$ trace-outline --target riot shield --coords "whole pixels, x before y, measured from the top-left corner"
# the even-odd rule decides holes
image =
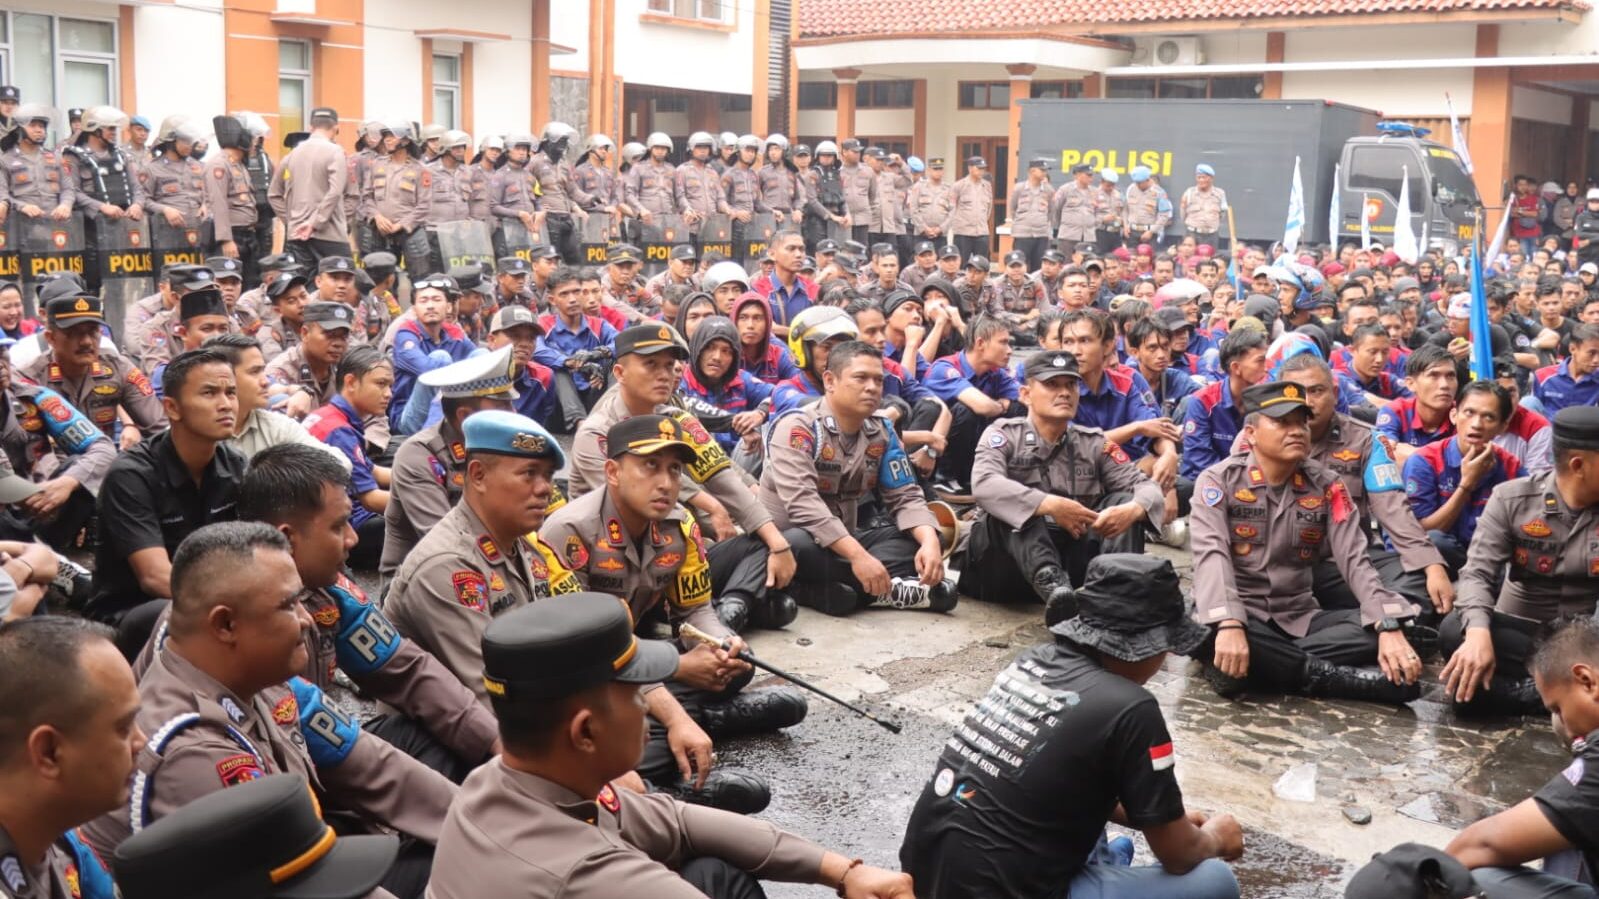
[[[732,222],[728,215],[718,214],[709,216],[699,225],[697,233],[701,256],[711,252],[718,252],[730,259],[736,259],[732,239]]]
[[[517,257],[532,262],[532,249],[535,245],[548,244],[547,229],[541,224],[537,232],[530,232],[521,221],[513,219],[500,218],[497,235],[496,252],[503,248],[503,255]]]
[[[583,223],[580,236],[581,256],[585,265],[601,265],[607,262],[607,247],[619,235],[612,216],[602,211],[591,212]]]
[[[826,228],[826,237],[841,244],[844,242],[852,239],[852,228],[831,220],[828,220]]]
[[[203,265],[206,257],[206,252],[212,241],[213,225],[209,220],[196,227],[187,225],[176,227],[169,224],[163,215],[153,213],[149,217],[149,235],[153,253],[153,263],[157,274],[168,265],[178,264]]]
[[[13,237],[10,217],[0,220],[0,279],[21,282],[21,265],[16,243]],[[31,297],[26,301],[31,303]]]
[[[454,267],[494,261],[493,239],[489,225],[485,222],[473,220],[462,220],[438,224],[434,230],[441,258],[442,270],[447,271]]]
[[[750,222],[744,224],[742,246],[735,247],[747,266],[760,259],[766,252],[777,229],[775,217],[770,213],[755,213]]]
[[[81,221],[75,216],[61,222],[48,216],[28,217],[17,211],[12,213],[11,231],[17,252],[26,313],[30,316],[36,315],[35,301],[37,287],[43,277],[63,272],[72,272],[82,277],[85,272],[83,231]]]
[[[102,218],[95,223],[98,266],[106,321],[120,329],[127,309],[140,299],[155,292],[155,268],[149,237],[149,218],[134,221],[124,217],[115,220]]]
[[[689,242],[689,230],[680,217],[675,215],[653,215],[648,223],[639,221],[640,237],[645,256],[644,273],[650,277],[665,269],[673,246]]]

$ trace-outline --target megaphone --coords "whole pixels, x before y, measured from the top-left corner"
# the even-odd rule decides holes
[[[958,517],[953,507],[949,504],[941,500],[932,500],[927,503],[938,525],[939,537],[943,558],[947,559],[955,548],[959,534]]]

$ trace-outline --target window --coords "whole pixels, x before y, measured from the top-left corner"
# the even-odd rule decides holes
[[[1411,153],[1403,147],[1367,146],[1357,146],[1352,149],[1350,171],[1348,182],[1352,191],[1370,190],[1383,192],[1396,201],[1399,196],[1405,166],[1410,166],[1409,177],[1409,189],[1413,204],[1419,201],[1415,198],[1426,196],[1423,176]]]
[[[649,0],[647,9],[651,12],[682,18],[719,23],[727,21],[727,12],[733,4],[727,0]]]
[[[1035,81],[1031,83],[1030,92],[1030,97],[1034,99],[1051,99],[1076,98],[1082,96],[1083,86],[1081,79],[1072,81]]]
[[[685,94],[670,94],[655,97],[653,112],[658,113],[687,113],[689,109],[689,97]]]
[[[306,130],[312,94],[311,74],[312,64],[311,44],[307,41],[279,39],[279,128],[282,134]]]
[[[449,129],[459,129],[461,120],[461,75],[462,59],[459,54],[435,54],[432,58],[432,121]]]
[[[960,109],[1008,109],[1010,104],[1010,86],[1008,81],[982,82],[963,82],[958,85],[958,105]]]
[[[888,154],[899,154],[902,159],[910,156],[910,144],[911,138],[907,136],[861,136],[856,137],[866,146],[875,146],[883,148]]]
[[[1257,75],[1244,76],[1133,78],[1112,78],[1107,81],[1107,97],[1115,99],[1256,99],[1263,93],[1264,85],[1262,77]]]
[[[746,112],[751,111],[752,99],[750,95],[732,94],[720,94],[719,99],[719,107],[721,111]]]
[[[865,109],[912,108],[914,100],[914,82],[906,80],[876,81],[858,82],[856,86],[856,100],[857,108]]]
[[[800,82],[798,86],[798,108],[802,110],[827,110],[836,109],[837,103],[837,84],[833,82]]]
[[[0,80],[18,86],[25,101],[42,103],[60,109],[116,104],[119,83],[117,22],[105,20],[62,17],[31,13],[14,13],[0,10]],[[58,136],[65,134],[65,121],[58,127]]]

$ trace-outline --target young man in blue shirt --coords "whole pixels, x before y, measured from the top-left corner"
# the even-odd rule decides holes
[[[1406,494],[1413,512],[1443,556],[1453,578],[1466,562],[1467,550],[1492,490],[1499,484],[1524,474],[1520,460],[1493,442],[1505,428],[1513,408],[1509,393],[1495,381],[1474,381],[1464,385],[1449,416],[1456,429],[1456,435],[1423,446],[1408,458],[1403,466]]]
[[[385,532],[384,514],[389,501],[390,469],[376,465],[363,448],[365,441],[363,421],[388,407],[394,379],[393,365],[374,346],[361,346],[351,350],[342,358],[336,371],[339,391],[330,402],[308,415],[305,425],[313,436],[344,454],[352,464],[349,491],[351,502],[350,524],[359,538],[349,555],[349,564],[356,569],[369,570],[376,567],[382,551]]]
[[[981,316],[967,330],[967,350],[938,359],[929,370],[925,386],[948,406],[952,415],[946,449],[936,466],[940,478],[950,493],[965,494],[970,493],[970,478],[978,437],[992,420],[1020,413],[1019,386],[1008,367],[1011,349],[1011,328],[1005,321],[989,316]]]
[[[533,360],[553,370],[555,390],[562,418],[560,430],[573,431],[605,389],[604,373],[609,366],[600,364],[583,371],[586,357],[596,356],[599,350],[610,351],[618,334],[611,325],[594,316],[585,314],[581,269],[563,266],[550,275],[547,285],[551,311],[539,319],[545,334],[539,337]]]

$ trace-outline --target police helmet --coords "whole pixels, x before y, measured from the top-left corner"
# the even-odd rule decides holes
[[[505,138],[499,135],[487,135],[482,140],[479,147],[480,151],[492,149],[503,151],[506,147],[506,142]]]
[[[714,293],[718,287],[725,283],[736,282],[744,284],[747,288],[750,282],[750,278],[748,274],[740,264],[732,261],[725,261],[711,266],[702,277],[701,281],[702,289],[708,293]]]
[[[402,120],[383,124],[384,131],[396,137],[396,145],[405,147],[410,151],[414,152],[417,146],[416,131],[412,123]]]
[[[837,156],[839,152],[837,144],[831,140],[823,140],[818,143],[815,149],[815,156],[828,155],[832,155]]]
[[[746,149],[759,152],[762,145],[760,138],[753,134],[746,134],[737,138],[736,147],[741,152]]]
[[[174,114],[163,119],[157,132],[155,146],[160,147],[181,140],[192,142],[197,142],[205,136],[201,126],[186,115]],[[17,121],[27,121],[20,114]]]
[[[739,140],[739,136],[730,131],[724,131],[717,136],[718,148],[734,147]]]
[[[691,134],[687,142],[688,148],[693,149],[702,146],[710,147],[714,150],[717,145],[717,141],[710,133],[702,131],[698,131]]]
[[[674,150],[674,145],[672,139],[664,132],[657,131],[650,134],[647,138],[645,144],[646,148],[663,147],[670,153]]]
[[[129,119],[124,112],[111,105],[88,107],[82,118],[82,129],[74,143],[81,146],[91,134],[98,135],[104,128],[122,128]]]
[[[387,129],[384,123],[374,119],[362,123],[360,130],[360,134],[368,140],[369,144],[374,144],[380,140],[384,131]]]
[[[811,348],[834,337],[843,336],[853,339],[859,339],[859,330],[853,318],[842,308],[830,306],[809,306],[795,315],[789,324],[788,346],[797,363],[802,369],[809,370],[813,356]]]
[[[812,156],[812,151],[809,145],[801,143],[794,146],[792,155],[795,157],[808,157]]]
[[[437,139],[442,139],[449,130],[444,125],[435,123],[424,126],[421,130],[420,135],[420,139],[422,143]]]
[[[584,152],[591,152],[596,149],[602,147],[608,150],[614,150],[615,146],[614,141],[606,135],[601,133],[590,134],[587,140],[584,148]]]
[[[578,134],[572,126],[559,121],[547,123],[541,134],[541,145],[552,145],[564,141],[569,141]]]
[[[441,149],[446,150],[450,150],[459,147],[470,147],[470,135],[463,131],[451,129],[452,130],[446,130],[441,140]]]
[[[509,150],[518,147],[525,146],[532,150],[537,148],[539,142],[531,133],[514,133],[506,136],[504,143],[505,149]]]
[[[621,157],[623,162],[629,164],[635,163],[645,155],[646,149],[643,144],[636,142],[630,142],[621,147]]]
[[[264,117],[254,111],[238,111],[233,113],[253,139],[259,140],[270,134],[271,130]]]
[[[54,108],[43,104],[29,103],[19,105],[12,118],[15,123],[21,125],[36,121],[42,120],[48,125],[54,121],[56,112]]]
[[[775,144],[783,148],[786,152],[790,145],[787,137],[779,133],[773,133],[766,138],[764,145],[768,147]]]

